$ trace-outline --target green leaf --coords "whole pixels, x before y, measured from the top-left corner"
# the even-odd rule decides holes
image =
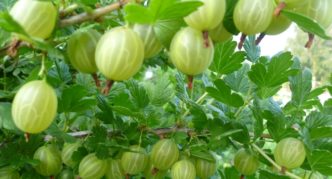
[[[247,63],[243,64],[242,68],[228,75],[224,78],[225,83],[233,90],[242,94],[247,95],[248,91],[249,91],[250,83],[247,73],[249,72],[250,68],[249,64],[245,64]]]
[[[113,112],[110,106],[108,105],[107,100],[104,96],[98,95],[97,98],[97,104],[101,112],[97,113],[96,116],[96,117],[102,121],[106,124],[112,124],[115,120]]]
[[[138,84],[137,81],[131,80],[126,83],[126,84],[129,90],[134,103],[135,103],[138,108],[142,108],[146,107],[149,103],[149,98],[145,89],[142,85]]]
[[[257,46],[255,40],[256,40],[255,36],[250,36],[245,40],[244,47],[245,51],[247,52],[247,56],[248,60],[254,63],[259,59],[261,52],[261,50],[259,46]]]
[[[278,54],[269,61],[266,57],[261,57],[259,62],[253,65],[250,72],[247,73],[251,81],[255,83],[258,87],[260,97],[265,98],[269,97],[273,95],[280,89],[282,84],[288,81],[288,77],[293,75],[297,73],[297,70],[291,68],[292,64],[293,66],[292,55],[288,52]]]
[[[154,25],[154,31],[159,41],[167,48],[171,47],[170,46],[171,41],[174,35],[179,31],[181,27],[185,25],[185,23],[182,19],[178,20],[172,19],[168,19],[164,20],[157,20],[155,24]]]
[[[316,150],[307,156],[310,165],[312,169],[321,173],[324,175],[331,176],[332,174],[332,153],[328,151],[320,150]]]
[[[282,12],[281,13],[289,19],[294,22],[299,26],[305,31],[316,35],[324,39],[329,40],[327,39],[332,39],[332,37],[328,36],[326,33],[326,32],[323,27],[313,20],[301,14],[297,13],[293,11],[286,10],[282,10]]]
[[[65,142],[71,143],[75,142],[76,139],[73,137],[64,132],[63,130],[59,129],[59,127],[54,123],[53,122],[50,126],[45,132],[51,136],[57,138],[57,140],[63,141],[62,140]]]
[[[237,44],[235,41],[229,41],[225,43],[218,43],[215,47],[215,51],[213,63],[211,64],[210,69],[215,72],[219,73],[219,75],[224,74],[228,74],[233,72],[241,68],[242,64],[242,63],[245,59],[245,52],[235,52],[235,51]]]
[[[332,138],[332,126],[330,127],[322,127],[314,128],[310,130],[310,139],[313,140],[323,138]]]
[[[17,131],[18,131],[18,129],[15,125],[12,118],[11,109],[11,103],[3,102],[1,102],[0,105],[0,129],[3,128],[8,130]]]
[[[146,83],[145,86],[147,90],[147,93],[149,97],[151,104],[158,106],[162,106],[171,100],[174,96],[173,89],[171,83],[166,76],[161,76],[155,83],[149,82]]]
[[[319,112],[313,111],[307,116],[305,122],[306,120],[306,127],[310,129],[315,128],[323,127],[328,126],[332,126],[332,115],[327,115]]]
[[[302,71],[302,72],[295,76],[291,76],[289,79],[290,83],[290,88],[292,92],[292,102],[299,106],[303,105],[311,90],[312,86],[312,74],[310,70],[306,68]]]
[[[238,107],[242,106],[244,103],[243,98],[239,95],[236,93],[232,93],[230,87],[226,85],[226,84],[223,80],[219,79],[215,81],[214,84],[217,87],[207,87],[206,90],[210,96],[223,103],[231,106]]]
[[[181,19],[184,17],[185,17],[194,11],[203,4],[202,2],[198,1],[184,1],[180,2],[176,2],[169,5],[165,8],[161,10],[157,17],[157,19]],[[158,0],[166,3],[168,1],[162,0]]]
[[[227,31],[232,33],[233,34],[238,34],[239,32],[236,27],[233,20],[234,9],[236,4],[239,1],[237,0],[226,0],[226,6],[227,4],[226,9],[227,10],[226,12],[223,20],[223,24]]]
[[[147,8],[137,4],[127,4],[124,9],[126,13],[125,19],[129,22],[134,23],[149,24],[153,23],[153,13]]]
[[[61,112],[82,112],[86,110],[91,109],[95,104],[96,106],[96,99],[92,97],[88,97],[88,91],[83,87],[78,85],[74,85],[64,89],[61,96],[59,100],[58,111]]]

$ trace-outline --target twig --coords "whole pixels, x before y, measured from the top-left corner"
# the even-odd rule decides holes
[[[66,19],[61,20],[59,24],[59,27],[64,27],[75,24],[81,23],[85,21],[92,20],[96,19],[109,13],[113,11],[121,8],[125,4],[129,2],[129,0],[121,0],[118,2],[116,2],[107,6],[101,7],[94,10],[93,12],[89,13],[85,12],[68,18]]]
[[[263,157],[267,160],[275,167],[280,171],[282,171],[282,167],[280,166],[273,160],[260,148],[255,144],[251,144]],[[294,179],[302,179],[302,178],[290,172],[286,171],[285,170],[285,175],[286,175]]]

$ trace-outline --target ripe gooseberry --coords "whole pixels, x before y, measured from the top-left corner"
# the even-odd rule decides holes
[[[106,162],[108,162],[108,167],[106,171],[106,175],[105,175],[107,179],[123,179],[124,175],[124,173],[121,167],[120,161],[118,160],[110,159]]]
[[[160,170],[166,170],[168,169],[178,160],[179,156],[179,151],[177,146],[173,140],[171,139],[163,139],[159,141],[152,147],[152,149],[150,157],[150,159],[152,163],[155,167],[156,168]]]
[[[94,153],[90,153],[92,154],[89,154],[83,158],[79,165],[79,176],[84,179],[98,179],[102,177],[106,173],[107,167],[107,162],[108,161],[97,158],[97,157]]]
[[[75,32],[68,41],[67,50],[67,52],[70,62],[76,70],[77,70],[84,73],[95,73],[97,70],[95,59],[95,51],[97,43],[101,36],[101,34],[95,30],[91,29],[84,31],[80,30]]]
[[[202,31],[207,31],[212,29],[216,27],[223,20],[226,10],[226,1],[224,0],[198,0],[200,1],[204,3],[204,4],[195,11],[190,14],[186,17],[184,19],[187,24],[191,27],[197,30]]]
[[[78,142],[74,143],[65,143],[61,152],[61,155],[63,163],[68,166],[73,168],[76,164],[76,163],[77,162],[73,161],[72,156],[75,151],[77,151],[77,149],[82,145]]]
[[[195,166],[188,160],[184,159],[177,162],[173,165],[171,169],[171,173],[172,179],[195,179],[196,177],[196,173]]]
[[[127,27],[115,27],[109,31],[104,34],[99,41],[96,48],[95,57],[97,67],[101,73],[111,80],[119,81],[126,80],[130,78],[137,73],[142,65],[144,58],[144,45],[141,39],[136,32],[131,29]]]
[[[53,121],[55,117],[57,109],[57,97],[55,91],[51,86],[47,84],[46,80],[37,80],[35,81],[31,81],[22,86],[17,93],[13,101],[12,108],[12,114],[15,125],[20,129],[25,132],[30,133],[37,133],[41,132],[49,127],[49,126]]]
[[[10,14],[15,21],[19,23],[29,36],[45,39],[48,38],[51,34],[56,24],[57,16],[57,10],[51,1],[26,0],[18,0],[14,5],[10,11]]]
[[[305,148],[302,142],[302,141],[299,140],[295,138],[289,137],[291,138],[286,138],[281,140],[277,145],[274,152],[274,156],[276,163],[283,167],[287,169],[293,169],[301,166],[305,159],[306,155]]]
[[[143,172],[147,165],[149,159],[147,154],[146,153],[145,149],[136,145],[132,146],[130,148],[131,151],[124,152],[121,159],[121,165],[126,175],[127,174],[132,175],[136,175],[140,173],[141,172]]]
[[[274,11],[274,2],[271,0],[239,0],[236,5],[235,7],[233,16],[235,25],[236,26],[238,30],[247,35],[252,35],[263,32],[267,29],[270,24],[272,20],[272,16]]]
[[[214,48],[211,40],[208,36],[208,44],[210,45],[206,46],[204,38],[202,32],[201,32],[190,27],[187,27],[182,29],[173,37],[170,48],[170,57],[172,62],[176,67],[180,71],[188,75],[196,75],[201,73],[205,71],[210,65],[213,59],[214,52]]]
[[[34,167],[36,171],[40,174],[44,176],[52,176],[57,174],[60,173],[60,172],[62,168],[62,164],[60,152],[55,145],[49,144],[38,148],[34,154],[33,158],[40,161],[40,163]]]
[[[214,158],[211,154],[208,154],[212,157],[209,157],[215,161],[212,162],[207,160],[201,159],[197,159],[195,163],[196,171],[197,176],[203,179],[207,179],[211,177],[216,171],[217,170],[217,166],[216,162]]]
[[[3,179],[19,179],[20,177],[19,173],[11,166],[5,166],[7,167],[0,168],[0,178]]]
[[[144,44],[144,55],[145,59],[146,59],[150,58],[156,55],[160,52],[162,48],[162,44],[159,41],[155,33],[152,25],[144,24],[135,24],[133,27],[133,29],[141,38]]]
[[[253,175],[257,170],[259,166],[259,161],[256,155],[255,156],[252,152],[245,149],[240,149],[236,154],[234,158],[234,166],[237,170],[240,173],[244,175]]]
[[[217,27],[209,31],[209,34],[211,38],[214,42],[225,42],[232,39],[233,34],[232,34],[226,30],[226,29],[223,24],[223,22],[221,22]]]

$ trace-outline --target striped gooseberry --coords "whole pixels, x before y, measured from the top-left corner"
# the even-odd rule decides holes
[[[239,0],[236,5],[235,7],[233,16],[235,25],[236,26],[238,30],[247,35],[252,35],[263,32],[267,29],[270,24],[272,20],[272,16],[274,11],[274,2],[271,0]]]
[[[167,170],[156,170],[156,167],[152,164],[151,157],[151,155],[147,166],[144,171],[144,177],[147,179],[164,179],[167,173]]]
[[[309,0],[309,1],[306,5],[301,8],[297,9],[296,11],[301,13],[311,18],[321,25],[325,28],[328,28],[332,23],[332,1],[330,0]]]
[[[94,154],[96,153],[92,153],[90,154],[89,154],[83,158],[79,165],[79,176],[84,179],[98,179],[104,176],[106,172],[107,168],[107,161],[105,160],[100,159]]]
[[[134,145],[130,147],[130,151],[127,151],[122,154],[121,161],[121,165],[126,175],[136,175],[140,173],[141,172],[143,172],[146,167],[148,163],[149,158],[147,154],[146,153],[145,149],[136,145]]]
[[[171,169],[171,173],[172,179],[195,179],[196,177],[196,171],[195,167],[192,163],[191,161],[185,159],[177,162],[173,165]]]
[[[143,63],[144,57],[144,45],[141,39],[136,32],[131,29],[127,27],[115,27],[109,31],[104,34],[99,41],[96,48],[95,57],[97,67],[101,73],[111,80],[119,81],[126,80],[130,78],[138,72]]]
[[[256,155],[254,154],[250,151],[246,149],[240,149],[236,154],[234,158],[234,166],[237,170],[240,173],[244,175],[252,175],[256,172],[259,167],[259,161]]]
[[[204,3],[204,4],[195,11],[190,14],[186,17],[184,19],[187,24],[191,27],[197,30],[201,31],[205,31],[210,30],[216,27],[223,20],[226,10],[226,1],[224,0],[198,0],[200,1]]]
[[[150,159],[152,163],[155,167],[156,168],[160,170],[166,170],[168,169],[178,160],[179,156],[179,151],[177,146],[175,142],[171,139],[163,139],[159,141],[152,147],[152,148]]]
[[[0,178],[3,179],[19,179],[20,177],[19,173],[16,170],[16,169],[11,166],[5,166],[7,167],[0,168]]]
[[[74,178],[74,174],[72,170],[68,169],[63,170],[59,175],[58,178],[61,179],[73,179]]]
[[[226,30],[226,29],[223,24],[223,22],[221,22],[217,27],[209,31],[209,35],[214,42],[225,42],[232,39],[233,34],[232,34]]]
[[[57,109],[57,97],[55,91],[51,86],[47,84],[46,80],[34,80],[36,81],[31,81],[22,86],[17,93],[13,101],[12,108],[12,114],[14,122],[19,129],[25,132],[30,133],[39,133],[43,131],[48,128],[53,121],[55,117]]]
[[[67,52],[69,59],[70,62],[76,70],[77,70],[84,73],[95,73],[97,70],[95,59],[95,51],[97,43],[101,36],[101,34],[95,30],[91,29],[87,30],[84,30],[86,31],[80,30],[76,31],[70,38],[68,41],[67,46]]]
[[[136,24],[133,26],[133,30],[139,35],[142,40],[144,44],[144,55],[145,59],[147,59],[152,57],[156,55],[161,51],[162,47],[162,45],[158,39],[155,33],[152,25],[146,24]]]
[[[209,158],[213,159],[213,162],[211,161],[206,160],[202,159],[197,159],[195,163],[196,171],[197,176],[203,179],[207,179],[211,177],[216,171],[217,170],[217,166],[216,161],[212,155],[210,154],[211,157]]]
[[[75,151],[77,151],[77,149],[82,145],[78,142],[74,143],[65,143],[63,147],[61,152],[62,162],[66,165],[73,168],[76,164],[76,163],[77,162],[73,161],[72,156]]]
[[[34,167],[36,171],[40,174],[44,176],[53,176],[61,172],[62,166],[61,156],[60,152],[55,145],[49,144],[47,144],[37,149],[35,153],[34,154],[33,158],[40,161],[40,163]]]
[[[120,160],[109,159],[108,162],[108,167],[106,171],[106,175],[105,175],[107,179],[123,179],[124,175],[124,173],[121,167]]]
[[[173,38],[171,44],[169,53],[172,62],[178,70],[188,75],[195,75],[200,74],[206,70],[210,65],[213,59],[214,51],[213,43],[208,36],[208,46],[205,42],[202,32],[201,32],[190,27],[187,27],[182,29],[178,32],[176,34]]]
[[[278,16],[273,15],[273,18],[269,26],[265,31],[265,34],[272,35],[277,35],[287,30],[290,26],[292,22],[288,18],[281,14]]]
[[[274,156],[276,163],[283,167],[287,169],[292,169],[300,167],[304,161],[306,157],[306,155],[305,148],[303,142],[295,138],[289,137],[290,138],[281,139],[283,140],[279,141],[276,147],[274,152]]]
[[[57,10],[51,1],[26,0],[18,0],[10,10],[10,14],[15,21],[19,23],[29,36],[45,39],[49,37],[53,31],[56,24],[57,16]]]

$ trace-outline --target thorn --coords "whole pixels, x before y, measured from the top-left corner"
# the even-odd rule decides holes
[[[30,134],[28,133],[24,133],[25,141],[28,143],[30,139]]]

